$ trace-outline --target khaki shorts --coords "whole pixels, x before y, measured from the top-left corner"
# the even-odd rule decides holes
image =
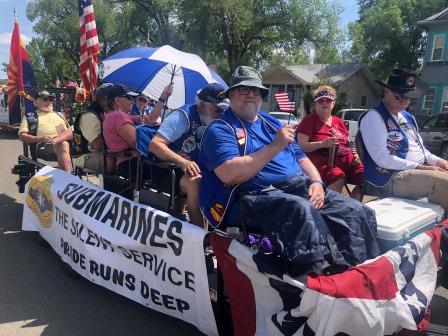
[[[416,199],[427,197],[429,202],[438,204],[442,206],[448,215],[448,173],[440,171],[428,170],[411,169],[401,171],[396,174],[388,185],[387,188],[390,193],[397,197]]]

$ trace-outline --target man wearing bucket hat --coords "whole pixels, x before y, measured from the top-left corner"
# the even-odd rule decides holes
[[[430,153],[425,147],[422,139],[418,132],[418,126],[413,116],[406,110],[410,103],[410,99],[419,97],[424,95],[427,88],[426,84],[420,81],[414,71],[403,69],[394,69],[390,74],[387,82],[376,81],[384,88],[384,98],[375,108],[362,115],[359,121],[360,125],[359,129],[363,144],[364,154],[365,180],[369,183],[382,189],[385,193],[396,196],[415,199],[427,197],[430,202],[440,204],[447,212],[448,208],[448,198],[445,194],[448,189],[448,162]]]
[[[23,118],[18,132],[20,141],[30,144],[36,144],[37,151],[37,155],[42,158],[48,160],[55,155],[57,159],[59,168],[68,172],[72,171],[69,142],[72,138],[72,131],[67,121],[62,113],[53,110],[53,106],[54,96],[45,90],[37,93],[35,100],[37,122],[34,126],[30,125],[35,118],[27,118],[27,113]]]
[[[346,198],[334,191],[326,190],[318,171],[295,141],[295,132],[291,125],[282,126],[278,120],[266,113],[260,111],[262,101],[269,91],[262,83],[260,72],[250,67],[240,65],[233,74],[230,88],[223,93],[230,101],[230,107],[210,124],[204,133],[199,160],[203,177],[200,186],[200,198],[201,210],[213,227],[237,226],[243,216],[246,226],[268,236],[276,250],[288,261],[288,270],[293,277],[313,271],[319,272],[331,264],[347,265],[356,264],[380,253],[375,237],[376,225],[374,212],[353,199]],[[357,241],[356,249],[349,246],[349,241]]]
[[[191,105],[186,105],[181,108],[172,111],[163,121],[157,133],[152,140],[150,144],[150,151],[156,155],[161,160],[170,162],[178,166],[184,173],[180,180],[180,190],[186,194],[186,201],[187,209],[191,222],[199,226],[203,227],[203,218],[199,208],[199,203],[198,186],[202,175],[197,162],[197,154],[204,129],[221,111],[218,106],[223,100],[222,94],[225,89],[222,85],[216,83],[212,83],[201,89],[197,94],[196,103]],[[182,212],[183,205],[177,205],[177,212]]]

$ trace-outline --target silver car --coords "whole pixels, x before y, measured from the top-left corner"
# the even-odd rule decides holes
[[[298,124],[298,120],[297,119],[293,114],[285,112],[269,112],[270,115],[276,118],[281,122],[282,126],[288,125],[288,124],[294,127]]]
[[[432,153],[441,157],[446,160],[448,157],[448,113],[441,113],[436,115],[425,121],[422,127],[420,127],[419,132],[423,140],[425,147]]]
[[[342,109],[335,114],[335,116],[341,118],[344,122],[345,125],[349,131],[349,140],[350,142],[354,142],[356,135],[358,131],[358,120],[361,114],[362,114],[368,110],[366,109]]]

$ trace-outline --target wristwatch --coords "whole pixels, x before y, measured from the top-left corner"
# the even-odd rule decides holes
[[[158,101],[162,102],[164,105],[166,103],[166,99],[165,99],[161,97],[159,97]]]

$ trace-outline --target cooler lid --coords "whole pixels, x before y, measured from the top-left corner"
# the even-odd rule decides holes
[[[443,208],[436,204],[399,198],[390,197],[369,202],[364,204],[375,211],[377,222],[377,234],[378,238],[389,240],[397,240],[407,236],[427,225],[436,221],[440,221],[443,216],[444,212]]]

